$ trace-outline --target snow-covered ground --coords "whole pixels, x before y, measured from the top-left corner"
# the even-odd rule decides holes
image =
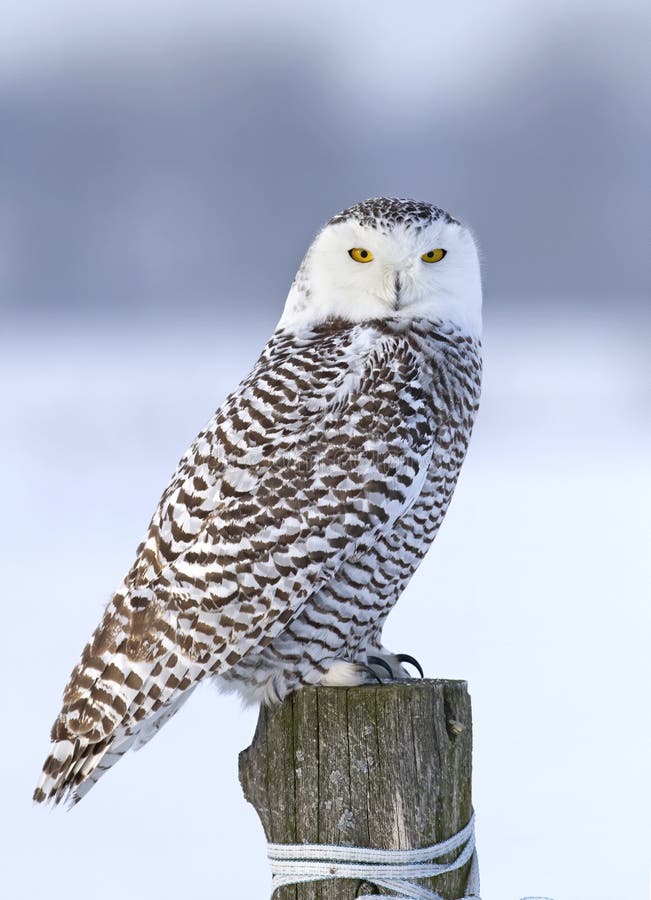
[[[388,622],[386,642],[419,658],[430,676],[467,678],[474,700],[474,797],[484,900],[543,896],[561,900],[646,900],[649,895],[649,656],[648,513],[651,497],[648,373],[643,365],[648,332],[618,330],[605,321],[585,327],[552,319],[491,322],[485,343],[486,371],[482,411],[458,491],[438,540]],[[237,753],[250,742],[256,715],[205,687],[142,753],[128,755],[73,812],[35,810],[30,800],[66,679],[105,602],[127,567],[163,486],[188,442],[250,365],[264,339],[204,324],[153,334],[109,328],[8,329],[0,340],[4,497],[1,536],[4,639],[2,659],[2,895],[13,900],[135,898],[226,897],[256,900],[269,895],[262,829],[237,786]]]

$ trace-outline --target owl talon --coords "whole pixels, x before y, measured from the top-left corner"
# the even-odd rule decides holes
[[[376,681],[380,684],[382,684],[382,680],[378,674],[373,670],[371,666],[363,663],[358,663],[359,669],[365,672],[369,675]]]
[[[394,680],[395,676],[389,664],[383,659],[377,656],[368,656],[367,659],[369,665],[366,668],[372,671],[371,666],[378,666],[385,669],[389,676],[390,680]],[[381,682],[381,679],[374,673],[375,677]]]
[[[398,659],[400,663],[407,663],[413,666],[419,673],[421,678],[424,678],[424,672],[419,662],[413,657],[407,654],[396,654],[396,658]]]

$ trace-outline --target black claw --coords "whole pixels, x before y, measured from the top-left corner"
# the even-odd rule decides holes
[[[396,658],[402,663],[406,663],[410,664],[416,668],[419,673],[421,678],[424,678],[424,673],[422,668],[419,662],[413,657],[407,654],[396,654]]]
[[[368,665],[362,663],[358,663],[359,668],[364,671],[380,684],[382,684],[382,680],[374,670]]]
[[[367,660],[370,666],[375,665],[384,668],[388,673],[392,681],[395,677],[393,671],[390,666],[385,660],[380,657],[374,656],[368,656]],[[382,680],[378,678],[378,680]]]

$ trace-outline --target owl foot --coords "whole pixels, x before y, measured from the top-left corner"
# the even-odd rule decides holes
[[[424,678],[424,673],[421,665],[415,658],[407,654],[387,654],[382,656],[376,655],[367,656],[368,666],[384,669],[388,674],[390,680],[401,680],[409,677],[405,669],[403,668],[402,663],[407,663],[413,666],[419,673],[421,678]]]
[[[342,659],[338,659],[333,662],[321,682],[322,685],[348,687],[368,684],[371,680],[382,684],[382,680],[374,669],[370,665],[366,664]]]
[[[372,680],[382,683],[382,680],[374,669],[369,665],[361,663],[357,663],[360,672],[366,673]]]
[[[406,654],[396,654],[396,659],[401,663],[407,663],[411,665],[416,668],[419,673],[421,678],[425,678],[423,669],[420,663],[413,656]]]
[[[422,668],[416,659],[406,654],[398,654],[384,653],[380,655],[368,655],[366,663],[341,659],[333,660],[321,683],[330,686],[360,686],[371,682],[382,683],[387,681],[404,680],[409,678],[408,672],[403,668],[402,663],[407,663],[415,667],[423,678],[424,677]]]
[[[371,667],[373,666],[382,668],[387,672],[390,680],[395,680],[395,675],[393,670],[387,660],[378,656],[367,656],[368,664],[368,668],[372,671]]]

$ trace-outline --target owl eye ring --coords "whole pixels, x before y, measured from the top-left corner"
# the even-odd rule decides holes
[[[447,252],[444,248],[436,248],[425,253],[421,255],[421,260],[427,263],[435,263],[440,261],[446,256]]]
[[[368,250],[364,248],[351,248],[348,252],[349,256],[355,261],[359,263],[366,263],[371,262],[374,258],[372,253]]]

